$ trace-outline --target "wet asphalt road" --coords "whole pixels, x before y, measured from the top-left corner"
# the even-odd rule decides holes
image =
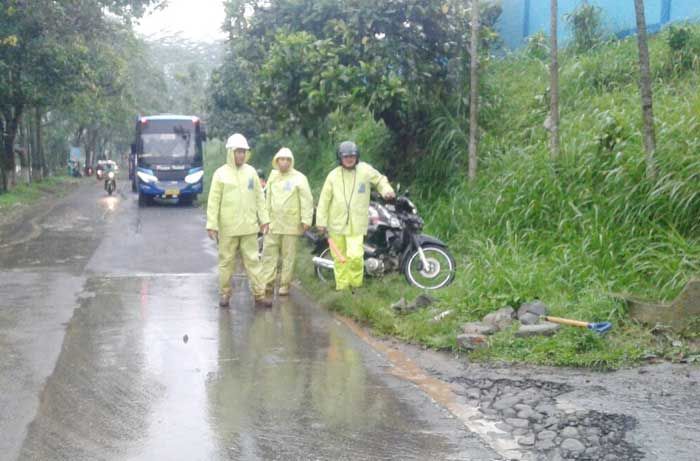
[[[217,308],[216,249],[206,238],[203,213],[200,208],[169,206],[138,208],[135,196],[122,181],[117,196],[108,198],[97,181],[85,179],[78,190],[0,229],[0,459],[129,460],[133,459],[204,460],[235,459],[501,459],[482,440],[410,382],[389,374],[387,361],[336,319],[314,306],[279,299],[272,309],[255,309],[244,279],[238,276],[231,310]]]

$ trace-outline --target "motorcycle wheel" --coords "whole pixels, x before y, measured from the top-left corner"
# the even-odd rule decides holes
[[[456,263],[449,251],[445,248],[434,245],[424,245],[422,248],[429,266],[424,268],[418,250],[414,251],[409,257],[404,267],[404,274],[407,280],[410,284],[422,289],[432,290],[442,288],[448,285],[453,281],[456,270]]]
[[[318,279],[325,283],[330,283],[334,281],[334,272],[332,269],[326,268],[319,266],[315,266],[315,271]],[[333,260],[331,253],[330,248],[326,248],[320,253],[319,257],[325,259]]]
[[[107,190],[108,194],[109,195],[111,196],[113,192],[113,187],[111,186],[109,186]]]

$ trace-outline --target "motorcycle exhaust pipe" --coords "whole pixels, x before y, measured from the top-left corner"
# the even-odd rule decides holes
[[[315,255],[312,259],[313,264],[320,267],[333,270],[334,268],[334,262],[331,260],[323,258],[316,256]]]

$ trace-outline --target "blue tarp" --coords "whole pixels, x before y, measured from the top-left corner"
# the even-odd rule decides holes
[[[508,48],[516,48],[523,45],[525,38],[540,31],[549,32],[549,22],[550,0],[499,0],[503,8],[503,12],[497,26],[500,34]],[[645,0],[645,16],[650,30],[657,30],[665,24],[675,21],[700,21],[700,0]],[[587,0],[587,3],[600,7],[605,29],[612,34],[623,35],[636,29],[634,6],[634,0]],[[586,1],[582,0],[559,0],[559,37],[562,42],[566,41],[570,35],[570,31],[564,19],[565,15]]]

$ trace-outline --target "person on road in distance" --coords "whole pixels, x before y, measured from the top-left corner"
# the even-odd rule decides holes
[[[364,263],[364,237],[367,233],[370,196],[370,188],[376,188],[386,201],[395,198],[395,194],[387,178],[367,163],[359,161],[360,153],[355,143],[351,141],[344,141],[338,147],[337,158],[340,165],[329,173],[322,188],[317,209],[316,222],[317,228],[323,233],[328,232],[329,236],[335,243],[345,259],[344,263],[340,262],[337,255],[333,253],[335,269],[336,290],[360,287],[363,281]]]
[[[313,199],[306,176],[294,168],[294,158],[291,149],[284,147],[277,152],[272,161],[272,169],[267,182],[266,195],[267,208],[270,216],[270,224],[268,233],[264,236],[263,253],[263,280],[271,291],[277,275],[278,260],[281,254],[280,282],[278,294],[282,296],[288,295],[289,287],[293,274],[297,244],[300,235],[311,226],[313,215]]]
[[[219,257],[219,269],[220,307],[228,306],[232,292],[231,279],[234,273],[236,252],[240,249],[242,259],[257,305],[269,307],[273,304],[265,295],[265,285],[261,278],[261,264],[258,253],[257,235],[259,231],[263,233],[267,232],[269,221],[263,192],[256,170],[246,163],[249,157],[250,149],[246,139],[242,134],[236,133],[229,137],[226,144],[227,154],[227,163],[216,170],[213,176],[208,199],[206,228],[210,238],[218,241]]]

